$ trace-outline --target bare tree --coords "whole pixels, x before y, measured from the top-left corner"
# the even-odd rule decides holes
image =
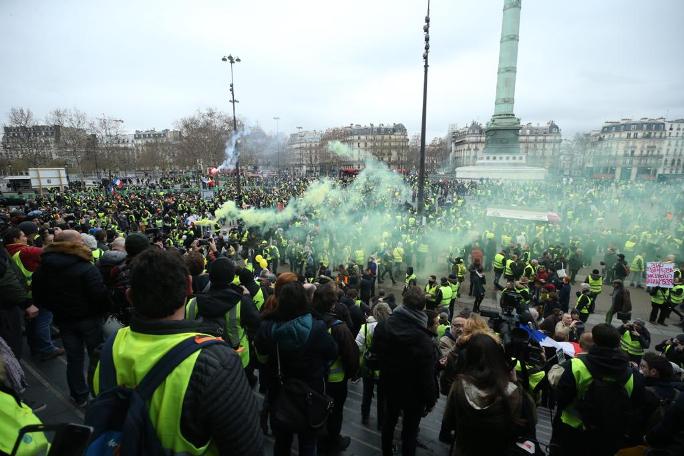
[[[6,125],[10,127],[32,127],[35,123],[34,114],[30,109],[21,107],[12,107],[8,115],[8,120]]]
[[[46,124],[59,127],[59,136],[58,147],[60,151],[60,155],[67,163],[77,168],[82,175],[83,172],[83,163],[87,158],[91,150],[96,147],[96,139],[93,133],[89,131],[91,127],[91,123],[86,113],[75,108],[71,109],[67,109],[55,108],[46,117]]]
[[[210,108],[204,111],[199,110],[193,115],[180,119],[176,124],[181,133],[181,138],[176,159],[177,165],[193,168],[202,167],[217,166],[224,162],[225,156],[226,143],[232,132],[232,119],[224,113]],[[242,123],[238,121],[238,129],[241,128]]]
[[[125,157],[128,151],[130,145],[125,142],[122,126],[125,121],[103,115],[90,122],[89,129],[94,134],[97,141],[97,147],[91,149],[88,155],[92,162],[95,171],[99,178],[101,169],[108,171],[110,175],[115,169],[120,170],[126,161]]]

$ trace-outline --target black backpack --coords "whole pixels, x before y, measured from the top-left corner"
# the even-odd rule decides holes
[[[112,352],[113,345],[116,333],[108,339],[103,348],[100,363],[100,394],[88,408],[85,418],[85,423],[93,428],[93,433],[86,452],[86,456],[113,455],[121,456],[132,455],[156,455],[165,454],[154,427],[149,418],[148,403],[156,389],[177,366],[194,352],[207,346],[224,342],[219,338],[197,339],[193,335],[175,346],[158,361],[134,389],[116,385],[116,375]]]
[[[587,364],[587,366],[592,376],[592,380],[584,396],[576,401],[576,407],[587,431],[601,436],[602,440],[609,441],[619,449],[629,431],[633,421],[633,410],[631,398],[624,386],[632,375],[631,370],[626,370],[624,375],[620,379],[606,378],[595,375]]]

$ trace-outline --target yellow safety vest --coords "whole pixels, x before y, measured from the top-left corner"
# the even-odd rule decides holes
[[[393,261],[396,263],[402,263],[403,261],[404,249],[402,248],[396,247],[398,248],[393,249]]]
[[[494,256],[493,263],[493,268],[499,270],[503,269],[503,262],[505,257],[502,253],[498,253]]]
[[[103,250],[99,248],[97,248],[91,252],[92,254],[92,261],[93,263],[97,263],[103,254]]]
[[[364,250],[360,249],[355,251],[355,262],[359,265],[364,265],[365,261],[365,254]]]
[[[565,424],[576,429],[584,429],[584,425],[575,406],[576,401],[583,398],[593,380],[593,377],[581,358],[573,358],[571,361],[571,370],[575,379],[576,389],[576,397],[575,402],[564,409],[561,414],[561,421]],[[633,374],[630,374],[624,386],[630,398],[633,390],[634,381]]]
[[[327,380],[330,383],[338,383],[343,381],[345,377],[345,374],[341,358],[339,355],[330,367]],[[332,335],[331,328],[343,323],[337,319],[333,324],[333,326],[328,329],[329,334]]]
[[[655,304],[660,305],[664,304],[668,296],[669,292],[669,290],[658,289],[655,294],[651,296],[651,303]]]
[[[643,356],[644,350],[641,344],[638,340],[633,340],[629,329],[623,333],[620,343],[621,350],[629,355],[638,356]]]
[[[675,286],[670,290],[669,294],[670,300],[673,305],[678,305],[684,302],[684,285],[680,284]],[[680,289],[683,292],[678,295],[674,293],[679,291]]]
[[[506,262],[504,274],[506,276],[511,276],[513,275],[512,266],[514,263],[515,262],[511,259],[507,259]]]
[[[600,277],[597,279],[593,279],[591,275],[588,278],[588,283],[590,287],[590,291],[595,294],[602,293],[603,279],[604,278]]]
[[[217,449],[211,440],[199,448],[185,438],[180,430],[180,424],[183,406],[183,400],[196,362],[202,350],[200,350],[187,357],[173,370],[154,393],[149,403],[149,416],[163,448],[177,454],[197,455],[218,454]],[[132,388],[136,387],[152,367],[169,351],[178,344],[192,336],[213,338],[213,336],[193,332],[175,334],[153,335],[135,332],[129,326],[118,330],[112,349],[117,385]],[[99,375],[99,362],[93,380],[93,388],[96,394],[100,394]]]
[[[369,350],[372,345],[372,339],[374,331],[369,333],[368,328],[368,323],[364,323],[359,331],[364,331],[364,342],[363,351],[360,352],[360,365],[363,365],[365,362],[364,354]],[[380,373],[379,369],[370,371],[374,379],[379,379]]]
[[[426,294],[428,294],[432,299],[435,296],[437,288],[437,284],[434,284],[431,288],[429,282],[427,285],[426,283],[424,290]]]
[[[26,283],[30,290],[32,282],[32,272],[25,268],[21,260],[20,255],[21,251],[17,251],[13,256],[12,254],[12,259],[24,277]]]
[[[449,281],[449,285],[452,291],[452,297],[457,295],[460,287],[460,283],[458,282],[453,282]]]
[[[42,424],[41,420],[35,415],[30,407],[23,403],[18,403],[14,397],[4,392],[0,391],[0,432],[0,451],[7,454],[11,454],[15,442],[19,435],[19,431],[24,427],[30,425],[38,425]],[[46,455],[49,449],[49,445],[45,436],[41,431],[24,434],[20,445],[16,454],[19,456],[27,456]]]
[[[453,296],[453,291],[451,287],[447,285],[443,286],[438,287],[441,291],[442,295],[442,299],[440,303],[441,306],[448,306],[450,303]]]
[[[466,268],[464,264],[461,263],[456,265],[456,273],[458,278],[464,278],[466,270]]]
[[[240,315],[241,299],[231,310],[226,313],[224,317],[225,321],[224,328],[225,333],[221,335],[233,348],[240,357],[242,365],[245,368],[249,363],[250,357],[249,342],[246,333],[240,323]],[[192,298],[186,305],[185,310],[185,320],[198,320],[198,307],[196,298]]]
[[[579,313],[584,314],[588,314],[590,313],[591,297],[590,299],[588,295],[581,293],[577,300],[576,307]]]
[[[416,275],[414,274],[409,275],[406,276],[405,281],[406,286],[408,286],[411,281],[416,281]]]
[[[632,272],[643,272],[644,270],[644,264],[643,257],[640,255],[636,255],[638,256],[635,256],[631,264],[630,268]]]

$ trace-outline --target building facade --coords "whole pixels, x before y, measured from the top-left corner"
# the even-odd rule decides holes
[[[519,134],[520,152],[526,165],[541,167],[557,173],[560,169],[559,157],[561,152],[562,137],[560,128],[554,121],[550,121],[543,125],[533,125],[529,123],[522,126]],[[450,160],[452,168],[467,166],[473,166],[484,158],[485,136],[485,128],[479,123],[474,121],[468,126],[463,128],[450,130]]]
[[[626,118],[619,121],[607,121],[599,130],[592,132],[585,156],[585,172],[588,176],[599,179],[630,180],[653,180],[684,175],[684,119],[668,121],[663,117],[654,119],[644,118],[637,120]]]
[[[291,170],[300,172],[304,174],[311,174],[319,169],[321,163],[324,159],[322,151],[322,145],[321,141],[323,134],[318,131],[303,131],[301,130],[296,133],[291,134],[288,140],[285,157],[283,164]]]
[[[5,127],[0,150],[0,160],[11,162],[20,161],[29,166],[43,166],[53,162],[61,161],[70,166],[77,165],[80,160],[96,147],[97,141],[95,135],[89,133],[85,130],[57,125],[33,125],[35,126]]]
[[[393,168],[398,169],[405,168],[407,164],[409,147],[409,141],[406,129],[402,124],[394,124],[388,127],[383,124],[364,126],[353,124],[349,126],[329,129],[324,132],[314,131],[301,131],[291,134],[288,141],[285,164],[294,171],[309,174],[327,173],[343,170],[357,170],[362,167],[365,154],[369,154]],[[328,145],[335,140],[349,147],[349,154],[345,156],[337,155],[330,152]]]
[[[368,126],[354,125],[349,127],[348,134],[342,142],[349,146],[355,156],[355,162],[360,163],[363,158],[363,152],[369,153],[377,159],[382,162],[393,168],[402,168],[406,167],[408,157],[409,141],[407,131],[403,124],[398,123],[391,126],[386,126],[383,124],[376,126],[372,124]]]

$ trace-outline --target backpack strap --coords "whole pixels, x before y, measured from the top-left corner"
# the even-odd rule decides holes
[[[99,375],[99,387],[100,393],[107,391],[113,388],[117,385],[116,378],[116,371],[113,358],[113,345],[118,333],[118,330],[109,337],[103,346],[100,356]]]
[[[149,400],[152,396],[154,392],[159,386],[174,369],[187,358],[196,351],[202,348],[219,343],[224,343],[223,339],[198,335],[189,337],[175,346],[162,357],[145,376],[136,388],[136,390],[145,401]]]

